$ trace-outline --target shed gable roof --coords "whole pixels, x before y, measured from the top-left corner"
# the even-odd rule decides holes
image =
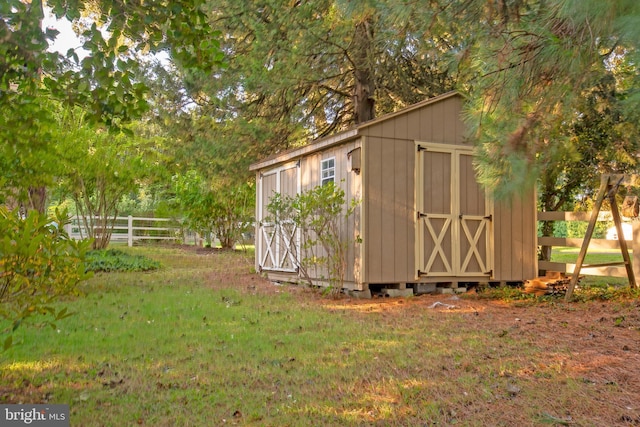
[[[455,91],[451,91],[441,95],[427,99],[392,113],[386,114],[375,119],[362,123],[351,129],[337,133],[333,135],[315,140],[306,145],[275,154],[250,165],[250,171],[255,171],[266,168],[297,159],[304,156],[354,139],[359,137],[362,130],[368,127],[394,118],[398,116],[453,97],[462,95]]]

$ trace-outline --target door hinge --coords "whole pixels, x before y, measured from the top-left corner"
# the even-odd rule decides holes
[[[492,214],[490,214],[485,216],[484,215],[484,219],[486,219],[490,221],[492,221]]]
[[[427,214],[417,211],[416,213],[416,217],[419,221],[419,219],[429,216]]]
[[[421,145],[417,145],[417,150],[418,152],[422,151],[426,151],[427,149],[427,147]]]
[[[490,276],[488,277],[493,277],[493,270],[489,270],[489,271],[484,272],[484,274]]]

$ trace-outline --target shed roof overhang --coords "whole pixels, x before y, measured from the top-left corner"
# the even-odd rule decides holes
[[[263,169],[286,162],[291,161],[309,154],[349,141],[358,137],[358,128],[348,130],[323,138],[316,140],[309,144],[304,146],[288,150],[284,152],[273,155],[261,161],[255,163],[250,166],[250,171],[255,171]]]
[[[362,123],[351,129],[326,137],[312,141],[310,144],[275,154],[253,164],[249,166],[250,171],[256,171],[280,164],[295,160],[309,154],[358,138],[361,130],[369,126],[391,119],[400,115],[455,96],[463,96],[454,90],[425,100],[392,113],[387,114],[375,119]]]

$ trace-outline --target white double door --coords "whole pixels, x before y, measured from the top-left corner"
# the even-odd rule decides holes
[[[259,220],[257,233],[256,250],[259,270],[271,270],[287,272],[293,272],[297,271],[296,259],[299,259],[299,234],[294,224],[275,221],[270,217],[267,207],[273,195],[277,193],[283,196],[294,196],[300,192],[300,164],[296,162],[262,173],[258,181],[258,206],[257,211]]]

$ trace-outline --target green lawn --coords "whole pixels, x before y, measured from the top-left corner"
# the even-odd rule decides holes
[[[585,263],[598,263],[605,262],[622,261],[623,258],[619,249],[599,249],[597,250],[588,250],[585,259]],[[558,262],[574,263],[577,259],[581,248],[559,247],[554,247],[552,254],[552,261]],[[629,255],[633,255],[632,250]]]
[[[597,250],[589,250],[585,258],[584,264],[594,264],[614,262],[622,262],[623,258],[619,249],[599,249]],[[576,263],[581,248],[559,247],[554,247],[552,253],[551,259],[553,262],[570,263]],[[590,276],[585,276],[582,280],[582,284],[589,285],[602,286],[606,285],[621,286],[628,285],[628,279],[625,277],[612,277]],[[633,252],[630,250],[630,256],[633,257]]]
[[[0,403],[69,403],[72,426],[207,426],[230,425],[280,426],[333,425],[552,425],[570,420],[578,425],[599,425],[589,407],[607,398],[614,409],[630,392],[629,384],[600,381],[584,384],[591,371],[566,371],[573,350],[565,340],[550,345],[536,342],[536,318],[540,327],[567,329],[567,321],[553,321],[569,313],[559,305],[513,307],[505,312],[506,306],[465,299],[455,303],[469,308],[451,312],[429,309],[421,298],[364,301],[355,305],[328,299],[310,290],[261,283],[253,271],[252,253],[232,252],[199,253],[149,247],[124,250],[149,256],[164,266],[154,272],[98,274],[82,287],[86,296],[64,303],[75,315],[57,323],[56,329],[21,327],[16,334],[17,345],[0,356]],[[613,321],[589,320],[593,333],[605,337],[600,328],[614,329]],[[618,414],[597,417],[607,425]]]

